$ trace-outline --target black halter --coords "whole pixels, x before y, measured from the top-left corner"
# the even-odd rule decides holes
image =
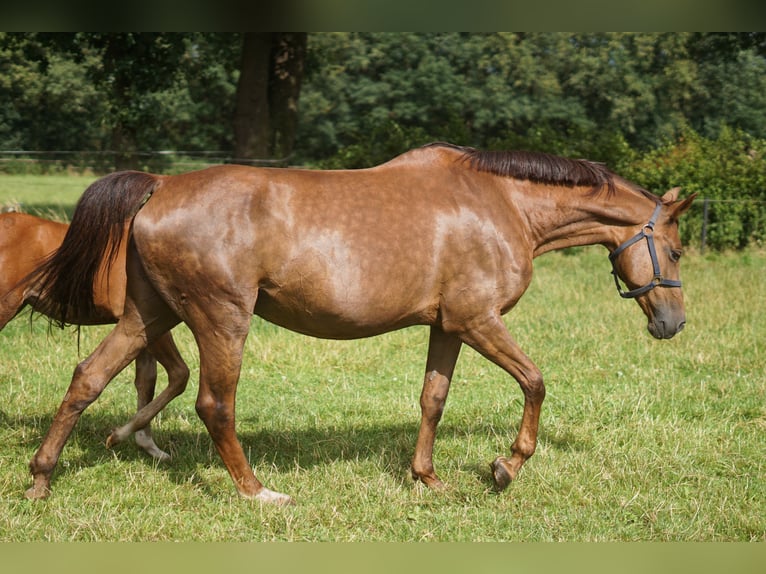
[[[653,235],[654,226],[661,209],[662,205],[658,204],[653,213],[648,223],[644,226],[640,232],[620,245],[609,255],[609,259],[612,264],[612,271],[617,289],[621,297],[626,298],[634,298],[647,292],[658,286],[669,287],[681,287],[681,281],[677,280],[665,279],[661,274],[658,258],[657,257]],[[653,268],[653,277],[650,282],[640,287],[627,291],[622,290],[615,266],[616,259],[625,249],[644,238],[646,239]]]

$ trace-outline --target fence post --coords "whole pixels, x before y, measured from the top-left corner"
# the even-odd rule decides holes
[[[703,216],[700,245],[700,253],[704,254],[706,242],[707,227],[708,217],[709,199],[705,198],[703,202]]]

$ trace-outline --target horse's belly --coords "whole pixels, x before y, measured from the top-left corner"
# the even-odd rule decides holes
[[[254,312],[266,320],[291,330],[316,337],[335,339],[352,339],[372,336],[415,324],[431,323],[436,317],[437,311],[436,304],[431,305],[415,298],[391,291],[378,297],[372,296],[368,298],[359,297],[357,292],[339,291],[323,291],[315,285],[313,289],[297,291],[261,289]]]
[[[269,321],[295,331],[323,338],[347,339],[371,336],[413,324],[426,322],[435,317],[438,300],[438,283],[434,266],[427,266],[416,253],[404,253],[400,247],[395,248],[391,237],[387,243],[374,237],[339,233],[311,234],[304,231],[302,242],[275,256],[263,257],[254,312]]]

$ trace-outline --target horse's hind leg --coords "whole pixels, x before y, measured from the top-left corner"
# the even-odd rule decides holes
[[[137,412],[153,400],[156,386],[157,370],[157,360],[145,349],[140,352],[135,361],[135,378],[134,383],[137,394]],[[144,427],[135,429],[135,440],[139,447],[158,460],[166,460],[170,458],[168,454],[160,449],[154,441],[149,423]],[[110,446],[111,434],[107,441],[107,447]]]
[[[421,423],[411,467],[412,478],[420,481],[432,488],[442,488],[444,485],[435,472],[432,459],[436,430],[444,409],[454,369],[462,343],[458,337],[444,333],[439,327],[433,326],[430,333],[427,364],[424,383],[420,398],[421,412]]]
[[[206,427],[238,491],[242,496],[276,504],[290,504],[291,500],[289,496],[269,490],[258,480],[248,462],[235,431],[235,400],[236,388],[240,374],[243,347],[249,326],[249,314],[227,308],[220,312],[225,321],[224,326],[212,326],[207,321],[204,329],[190,324],[198,343],[200,360],[200,378],[196,410]],[[209,308],[203,314],[209,316],[215,311]]]
[[[30,470],[33,476],[34,484],[26,492],[26,498],[37,499],[46,497],[50,491],[50,479],[65,444],[81,414],[100,394],[112,378],[133,361],[145,344],[143,338],[128,334],[120,322],[115,328],[88,358],[79,364],[75,370],[73,378],[67,392],[39,449],[30,462]]]
[[[517,380],[523,392],[525,400],[521,423],[517,437],[511,447],[512,454],[510,458],[499,456],[491,466],[496,487],[501,491],[516,477],[523,463],[535,453],[540,411],[545,395],[545,389],[541,372],[523,352],[510,335],[500,316],[491,316],[489,320],[480,322],[461,333],[461,339],[490,360],[505,370]]]
[[[189,378],[189,370],[180,355],[169,331],[149,345],[148,349],[139,354],[136,363],[136,385],[138,396],[138,410],[135,416],[123,426],[113,430],[105,444],[110,448],[122,441],[134,432],[137,444],[150,455],[159,460],[166,460],[171,457],[157,446],[152,437],[149,424],[151,420],[172,400],[184,392]],[[153,399],[156,376],[156,364],[158,360],[168,373],[168,387],[158,396]]]

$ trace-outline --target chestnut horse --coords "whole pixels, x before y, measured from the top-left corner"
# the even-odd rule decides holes
[[[44,315],[51,306],[27,277],[48,256],[60,246],[68,228],[67,224],[48,220],[24,213],[10,212],[0,214],[0,310],[0,330],[27,305]],[[156,381],[156,361],[152,353],[158,357],[169,374],[169,394],[175,396],[183,392],[188,378],[188,370],[179,355],[169,333],[161,337],[150,346],[151,352],[144,350],[136,357],[135,385],[138,397],[138,410],[153,399]],[[125,293],[125,244],[123,244],[107,277],[101,277],[93,283],[94,312],[70,318],[70,322],[86,325],[113,323],[122,315]],[[150,455],[161,460],[169,459],[169,455],[160,449],[153,440],[149,425],[142,428],[135,428],[135,439],[137,444]]]
[[[433,445],[461,345],[467,344],[511,375],[520,386],[525,399],[520,427],[509,457],[500,456],[490,465],[497,489],[505,488],[535,450],[540,410],[545,392],[541,373],[510,335],[502,318],[517,302],[530,283],[534,257],[554,249],[600,243],[611,252],[614,275],[623,296],[634,298],[648,319],[648,331],[659,340],[673,337],[686,323],[679,277],[680,241],[676,222],[694,198],[678,200],[678,188],[658,197],[612,173],[601,164],[528,152],[485,152],[439,143],[416,149],[370,169],[327,171],[220,166],[180,175],[161,176],[135,172],[117,172],[94,183],[80,198],[68,234],[56,256],[39,270],[39,286],[60,304],[56,316],[62,323],[93,305],[87,288],[106,251],[122,240],[125,221],[132,222],[127,258],[127,290],[124,313],[114,329],[76,370],[68,391],[41,446],[29,464],[34,483],[26,493],[30,499],[49,495],[51,474],[79,416],[113,378],[148,345],[183,320],[195,335],[200,357],[200,379],[196,407],[240,495],[278,504],[290,503],[290,497],[265,488],[252,471],[235,433],[235,397],[245,340],[253,313],[291,330],[317,337],[343,339],[367,337],[417,324],[431,327],[421,404],[422,416],[411,469],[412,476],[433,488],[443,487],[432,463]],[[135,416],[140,425],[167,403],[160,395]]]

